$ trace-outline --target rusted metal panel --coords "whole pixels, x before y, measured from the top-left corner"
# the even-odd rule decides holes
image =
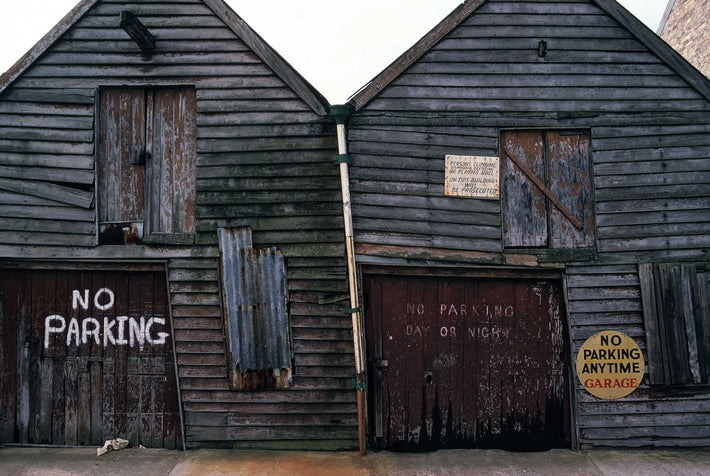
[[[2,323],[0,333],[2,368],[2,413],[0,419],[0,436],[4,442],[62,445],[97,445],[109,438],[120,437],[128,439],[133,445],[174,448],[180,439],[181,428],[172,347],[172,333],[167,304],[167,293],[164,272],[96,270],[87,267],[83,270],[21,269],[0,269],[0,289],[2,293]]]
[[[568,345],[564,333],[564,308],[560,282],[543,279],[505,279],[372,276],[368,280],[368,341],[370,369],[371,429],[375,445],[394,450],[414,451],[431,449],[472,447],[518,449],[541,449],[570,446],[568,378]]]
[[[227,330],[230,386],[238,390],[258,390],[268,388],[287,388],[291,383],[291,348],[287,307],[287,293],[284,257],[277,248],[257,249],[253,247],[251,229],[247,228],[232,229],[218,228],[221,259],[221,280],[225,325]]]
[[[102,244],[131,244],[144,240],[186,244],[191,241],[183,235],[195,232],[196,188],[196,94],[193,88],[157,89],[127,88],[103,88],[100,94],[99,119],[100,123],[98,177],[100,240]]]

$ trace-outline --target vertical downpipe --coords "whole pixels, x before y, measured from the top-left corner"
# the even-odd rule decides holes
[[[337,128],[338,150],[339,156],[335,158],[339,164],[342,196],[347,260],[348,268],[348,278],[352,323],[356,372],[356,386],[358,418],[359,453],[362,457],[366,451],[365,410],[365,396],[364,392],[365,382],[361,314],[359,293],[356,269],[352,215],[349,181],[349,167],[347,159],[347,148],[345,124],[352,110],[349,105],[335,105],[330,107],[330,115],[336,122]]]

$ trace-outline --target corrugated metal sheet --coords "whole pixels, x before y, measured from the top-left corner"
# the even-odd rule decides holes
[[[284,388],[289,386],[291,381],[291,350],[287,309],[285,266],[283,255],[277,248],[253,249],[251,228],[232,229],[220,228],[218,232],[221,257],[221,276],[223,311],[228,343],[230,385],[235,390],[257,390],[267,388]]]

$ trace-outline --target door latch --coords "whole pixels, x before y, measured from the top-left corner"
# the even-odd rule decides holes
[[[130,159],[131,165],[144,165],[146,162],[146,152],[145,147],[138,145],[133,145],[131,148]]]
[[[375,362],[375,366],[377,370],[382,370],[387,368],[388,366],[388,360],[376,360]]]

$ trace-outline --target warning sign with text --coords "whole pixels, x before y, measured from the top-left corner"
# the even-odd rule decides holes
[[[616,399],[624,397],[633,392],[641,383],[644,373],[644,360],[640,349],[634,340],[621,332],[613,331],[605,331],[596,334],[586,340],[579,350],[576,361],[577,376],[584,387],[589,393],[600,399]]]
[[[445,195],[450,196],[485,198],[499,199],[499,157],[445,155]]]

